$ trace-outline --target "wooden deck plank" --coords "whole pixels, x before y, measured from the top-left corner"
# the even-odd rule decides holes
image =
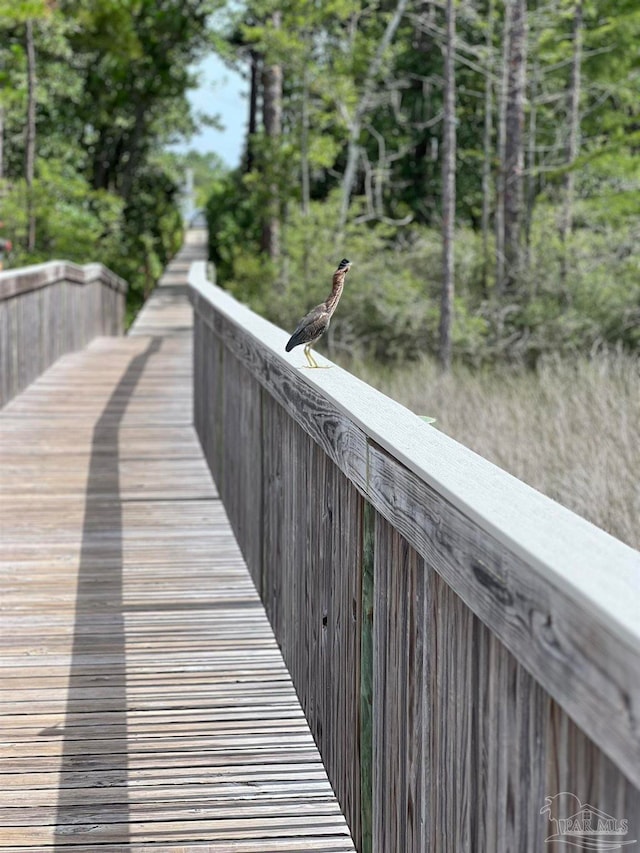
[[[199,246],[188,245],[172,264],[127,339],[96,338],[86,350],[66,355],[0,412],[0,852],[13,851],[189,851],[353,851],[352,842],[264,612],[233,535],[192,426],[191,310],[183,288],[189,261],[202,253]]]

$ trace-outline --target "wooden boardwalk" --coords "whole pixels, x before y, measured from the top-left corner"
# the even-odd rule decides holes
[[[50,850],[89,853],[120,851],[351,851],[352,843],[263,609],[247,571],[192,428],[191,311],[184,289],[189,261],[203,253],[192,232],[191,241],[172,264],[127,338],[98,338],[84,351],[65,356],[0,413],[0,729],[0,852]]]

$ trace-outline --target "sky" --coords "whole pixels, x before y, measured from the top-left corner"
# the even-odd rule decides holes
[[[187,142],[172,146],[170,149],[182,152],[193,149],[203,153],[215,152],[230,167],[234,168],[239,164],[243,149],[248,109],[248,82],[243,80],[238,74],[228,69],[216,55],[211,54],[195,66],[194,70],[199,76],[199,86],[189,92],[188,97],[194,111],[218,115],[223,126],[223,130],[206,127]]]

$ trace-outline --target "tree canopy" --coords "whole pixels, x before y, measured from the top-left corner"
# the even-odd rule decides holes
[[[249,133],[243,167],[214,193],[209,203],[213,256],[223,268],[220,279],[261,309],[292,321],[303,290],[342,254],[355,259],[352,289],[366,269],[368,293],[337,318],[333,344],[401,354],[437,348],[437,304],[448,274],[435,253],[446,212],[455,198],[455,293],[451,290],[454,350],[473,360],[487,353],[531,360],[554,348],[585,348],[612,343],[637,348],[640,344],[640,296],[637,255],[629,250],[640,234],[639,67],[640,8],[631,0],[459,0],[455,4],[351,0],[319,4],[298,0],[283,3],[248,0],[217,33],[219,53],[251,81]],[[280,130],[271,133],[264,119],[274,97],[268,86],[268,70],[277,64],[281,72]],[[280,234],[277,253],[260,239],[261,229],[276,216]],[[447,164],[446,127],[455,129],[454,176]],[[455,98],[447,97],[447,56],[452,61]],[[371,248],[359,259],[351,247],[360,243]]]
[[[211,43],[207,22],[217,3],[209,0],[71,0],[2,0],[0,7],[1,60],[0,133],[2,140],[0,221],[14,245],[14,264],[60,257],[79,261],[100,260],[128,279],[139,296],[151,287],[167,260],[180,243],[182,227],[177,203],[180,175],[170,165],[164,150],[167,143],[188,135],[195,127],[185,93],[194,82],[191,67]],[[31,174],[25,164],[33,147]]]
[[[640,347],[640,280],[637,247],[640,235],[639,6],[634,0],[460,0],[447,4],[412,0],[247,0],[242,5],[203,0],[0,0],[0,235],[14,242],[13,264],[64,255],[72,260],[100,259],[130,281],[136,294],[147,292],[182,237],[177,194],[185,165],[196,174],[201,203],[207,194],[212,255],[220,268],[220,281],[281,322],[294,322],[308,302],[308,289],[324,290],[321,273],[345,255],[355,261],[348,289],[328,340],[329,345],[395,359],[438,348],[473,362],[501,356],[533,362],[544,352],[609,346]],[[187,101],[195,61],[212,49],[249,80],[246,141],[241,167],[229,172],[213,155],[191,154],[188,159],[167,153],[167,144],[190,134],[195,122]]]

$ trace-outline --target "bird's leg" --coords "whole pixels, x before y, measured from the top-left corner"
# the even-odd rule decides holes
[[[311,348],[308,343],[304,348],[304,353],[307,359],[310,368],[317,368],[318,365],[315,359],[311,353]]]
[[[304,353],[307,359],[309,368],[320,369],[329,369],[332,365],[319,365],[312,354],[311,345],[307,344],[304,348]]]

